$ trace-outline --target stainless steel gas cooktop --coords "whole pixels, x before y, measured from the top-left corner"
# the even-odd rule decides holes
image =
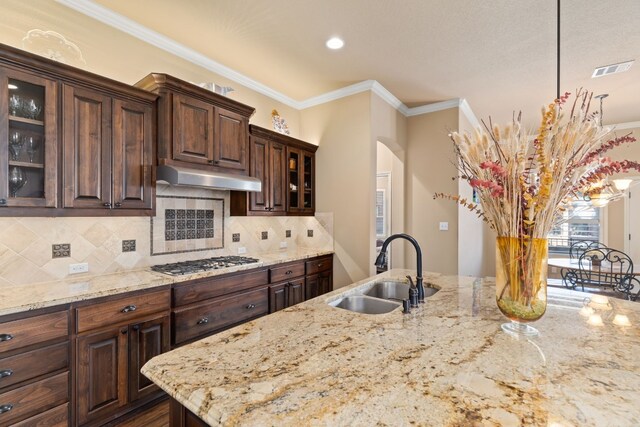
[[[215,257],[197,260],[179,262],[152,266],[151,269],[158,272],[171,275],[180,275],[191,274],[206,271],[219,269],[257,262],[260,260],[254,258],[237,256],[225,256],[223,257]]]

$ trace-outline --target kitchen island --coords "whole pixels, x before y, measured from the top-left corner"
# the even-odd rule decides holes
[[[400,308],[386,314],[364,315],[331,306],[327,303],[371,286],[375,278],[400,278],[416,272],[393,270],[158,356],[146,364],[141,371],[176,400],[173,409],[183,406],[210,425],[280,426],[285,425],[456,425],[625,426],[640,425],[640,304],[621,300],[589,305],[588,294],[560,289],[550,289],[547,313],[536,325],[541,336],[520,340],[501,331],[500,324],[505,320],[496,307],[493,280],[424,273],[426,285],[440,288],[420,309],[404,315]]]

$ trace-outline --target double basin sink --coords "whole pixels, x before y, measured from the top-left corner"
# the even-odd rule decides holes
[[[382,314],[390,312],[402,306],[402,301],[408,298],[409,294],[409,284],[400,280],[380,280],[375,282],[370,286],[364,286],[360,292],[329,302],[329,305],[339,308],[355,312],[366,314]],[[433,295],[440,289],[433,287],[425,286],[425,298]]]

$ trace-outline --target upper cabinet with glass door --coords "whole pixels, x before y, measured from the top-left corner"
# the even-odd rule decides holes
[[[0,71],[1,80],[0,87],[0,108],[4,122],[0,129],[0,173],[0,205],[11,207],[56,207],[57,141],[57,120],[56,113],[57,85],[55,81],[19,71],[6,69]]]

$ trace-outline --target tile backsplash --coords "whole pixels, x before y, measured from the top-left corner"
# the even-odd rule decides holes
[[[198,189],[177,189],[158,184],[157,191],[158,196],[157,215],[153,220],[147,217],[114,217],[44,218],[22,217],[0,218],[0,285],[18,285],[63,279],[69,275],[69,264],[89,263],[89,272],[81,275],[94,275],[143,268],[153,265],[223,255],[237,255],[240,247],[246,248],[248,256],[259,257],[260,253],[279,251],[280,243],[286,240],[289,251],[298,247],[311,247],[323,250],[333,250],[333,215],[329,213],[317,213],[315,217],[229,217],[229,192]],[[195,223],[193,238],[186,237],[180,241],[184,251],[193,246],[199,251],[151,255],[151,245],[172,244],[175,252],[179,241],[164,240],[167,227],[167,209],[182,209],[180,200],[189,200],[197,203],[185,202],[185,220],[194,219]],[[216,249],[198,248],[208,238],[198,238],[198,229],[207,229],[206,222],[198,224],[198,218],[206,221],[207,210],[220,210],[219,236],[222,247]],[[70,244],[70,255],[62,258],[53,258],[52,247],[61,243]],[[199,199],[214,199],[218,205],[214,208],[197,205]],[[236,242],[232,241],[232,234],[240,234],[241,238]],[[161,225],[162,235],[154,228],[152,233],[152,221],[154,226]],[[262,234],[265,230],[269,238],[262,240]],[[193,218],[187,218],[189,210],[193,210]],[[291,230],[291,237],[287,238],[287,230]],[[189,229],[185,221],[185,231]]]

